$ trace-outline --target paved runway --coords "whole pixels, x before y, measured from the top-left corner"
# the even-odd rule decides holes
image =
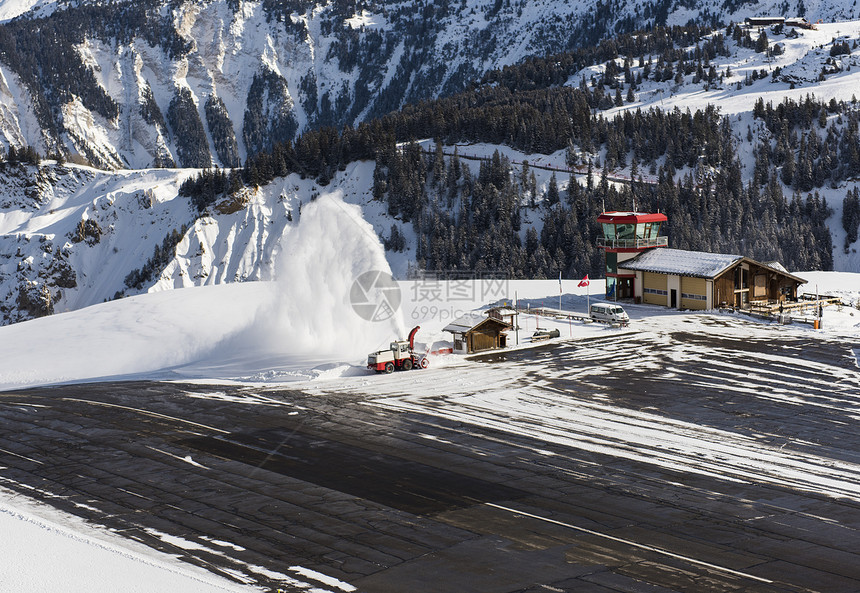
[[[277,590],[301,590],[304,583],[335,591],[352,587],[369,592],[553,592],[860,591],[860,503],[775,483],[733,480],[551,442],[520,432],[491,429],[434,414],[379,406],[371,396],[341,391],[311,395],[295,391],[134,382],[80,385],[0,393],[0,483],[230,578]],[[807,431],[798,451],[825,447],[833,459],[855,462],[859,444],[854,408],[834,404],[810,408],[782,402],[769,404],[791,422],[761,418],[762,431]],[[839,343],[808,345],[787,343],[771,372],[803,382],[806,363],[832,364],[844,377],[831,394],[851,396],[850,348]],[[718,425],[724,416],[751,428],[759,420],[725,412],[738,392],[719,389],[725,365],[699,360],[688,371],[704,378],[699,388],[673,391],[690,403],[700,397],[707,422]],[[569,378],[554,374],[546,387],[561,392],[588,389],[614,394],[613,404],[637,408],[654,402],[610,376]],[[540,362],[551,374],[556,363],[588,365],[577,344],[515,354],[518,365]],[[727,341],[718,348],[737,353],[766,345]],[[691,406],[672,401],[665,406],[675,418],[690,415]],[[694,345],[701,337],[680,332],[670,340],[680,347]],[[612,340],[592,343],[591,349],[611,348]],[[654,380],[653,394],[669,388]],[[319,574],[339,580],[336,585],[324,583]],[[786,369],[786,357],[793,357],[798,365]]]

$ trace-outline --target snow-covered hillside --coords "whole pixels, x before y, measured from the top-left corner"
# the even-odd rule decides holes
[[[761,120],[754,119],[753,112],[757,102],[777,106],[787,99],[800,103],[810,98],[822,102],[842,102],[860,110],[860,52],[855,48],[860,39],[860,21],[817,23],[813,29],[786,27],[780,31],[770,27],[749,29],[754,39],[763,32],[767,36],[770,52],[757,52],[727,38],[728,56],[717,56],[709,62],[718,76],[714,81],[697,80],[694,73],[661,82],[646,79],[636,90],[634,100],[606,110],[603,114],[609,119],[622,112],[651,109],[693,111],[713,106],[728,118],[740,160],[751,178],[755,143],[773,140]],[[860,271],[860,256],[856,242],[844,250],[845,231],[842,226],[842,203],[847,191],[856,187],[856,179],[834,187],[830,185],[815,190],[834,212],[828,221],[834,245],[833,256],[834,270]],[[604,64],[587,68],[571,76],[567,84],[576,87],[583,80],[601,76],[607,71]],[[615,62],[622,68],[625,57],[632,59],[631,75],[635,77],[644,71],[636,56],[621,56]],[[842,118],[830,114],[820,132],[821,137],[827,136],[827,127],[842,125]],[[852,53],[832,57],[831,51],[835,43],[847,43]],[[615,171],[621,177],[630,175],[630,166]],[[791,187],[784,187],[786,196],[792,193]],[[563,161],[555,159],[556,166],[562,166]],[[655,64],[658,57],[650,56]]]
[[[186,173],[166,170],[108,173],[75,166],[56,167],[49,164],[39,168],[22,165],[4,170],[5,187],[0,218],[0,309],[6,323],[53,312],[79,308],[111,298],[124,289],[123,280],[127,274],[143,264],[169,232],[193,221],[191,209],[186,201],[176,199],[178,182]]]
[[[694,75],[684,76],[681,81],[646,82],[637,90],[635,101],[605,112],[609,118],[617,111],[653,107],[669,110],[676,108],[694,110],[710,104],[717,106],[722,114],[735,116],[751,113],[758,99],[776,104],[787,98],[799,101],[811,95],[822,101],[849,101],[858,94],[860,56],[856,50],[833,61],[830,51],[835,41],[847,41],[850,46],[860,38],[860,21],[819,22],[812,30],[785,26],[778,34],[773,27],[751,27],[749,31],[754,41],[762,31],[767,37],[771,51],[766,53],[743,47],[727,38],[729,56],[716,56],[711,61],[719,78],[715,81],[694,81]],[[583,70],[570,78],[569,85],[577,86],[582,76],[601,75],[605,70],[605,64]],[[763,69],[766,75],[751,81],[746,80],[754,71],[758,75]],[[641,70],[636,61],[633,66],[633,74],[638,74]],[[825,78],[820,78],[823,69],[830,70]],[[780,53],[772,52],[777,45]],[[623,67],[623,58],[617,61]]]
[[[801,9],[781,3],[732,3],[733,13],[723,4],[708,2],[691,9],[688,3],[629,3],[517,1],[469,0],[455,5],[363,2],[347,13],[338,3],[304,1],[288,11],[263,2],[184,2],[161,6],[158,2],[111,4],[111,10],[87,12],[99,3],[10,0],[0,3],[0,18],[20,17],[3,25],[15,40],[0,63],[0,145],[31,145],[45,154],[57,151],[81,155],[97,166],[120,167],[236,165],[247,157],[310,126],[351,124],[396,109],[405,103],[457,92],[490,70],[517,63],[527,56],[541,56],[592,44],[616,34],[654,25],[739,21],[750,15],[772,15]],[[860,16],[856,4],[808,2],[804,10],[809,20],[831,22]],[[41,41],[25,19],[45,15],[60,32],[33,62],[26,47]],[[45,75],[58,52],[65,63],[55,77]]]
[[[387,253],[396,278],[404,278],[416,258],[413,226],[388,216],[386,204],[372,199],[374,162],[351,162],[324,187],[314,180],[292,174],[255,189],[246,188],[198,217],[187,198],[177,196],[180,183],[199,169],[153,169],[105,171],[69,164],[55,167],[49,160],[40,167],[6,164],[0,172],[5,189],[0,199],[0,316],[3,324],[77,309],[122,295],[227,282],[273,279],[282,240],[301,218],[301,210],[321,194],[340,190],[346,203],[358,205],[377,236],[388,238],[393,224],[406,239],[405,251]],[[771,49],[779,45],[781,54],[758,52],[726,38],[727,55],[717,55],[711,63],[717,78],[707,83],[690,74],[659,82],[647,78],[636,88],[634,100],[602,111],[604,117],[635,109],[697,110],[713,104],[728,118],[740,160],[750,178],[755,144],[768,135],[761,121],[752,117],[756,101],[777,104],[787,97],[799,101],[808,96],[851,104],[860,85],[860,60],[857,51],[838,57],[838,70],[830,53],[834,40],[852,47],[860,38],[860,21],[818,24],[816,29],[765,30]],[[196,8],[184,4],[174,16],[201,53],[196,60],[183,58],[181,67],[166,59],[161,48],[134,41],[127,48],[90,39],[79,47],[108,93],[116,99],[129,96],[133,102],[144,87],[150,89],[157,104],[170,103],[178,72],[196,95],[218,92],[233,122],[243,108],[243,89],[257,53],[269,55],[272,67],[288,72],[305,53],[317,61],[327,46],[289,45],[282,36],[271,37],[260,4],[244,3],[237,14],[214,2]],[[173,153],[168,135],[147,137],[155,128],[135,128],[136,110],[119,110],[130,117],[129,125],[112,124],[97,132],[99,118],[84,110],[63,121],[81,126],[75,137],[102,139],[90,144],[117,156],[114,165],[127,161],[143,166],[153,158],[149,145]],[[0,64],[0,117],[7,140],[13,144],[33,143],[43,132],[21,82]],[[841,223],[843,198],[857,183],[850,181],[816,189],[833,211],[828,223],[833,241],[834,270],[860,271],[860,258],[856,242],[843,249],[846,235]],[[496,150],[514,161],[565,169],[567,155],[562,151],[550,155],[524,154],[503,145],[475,144],[457,147],[461,154],[487,158]],[[366,10],[346,23],[370,31],[385,29],[394,17]],[[499,50],[485,67],[522,57],[537,46],[524,42],[516,52]],[[567,84],[575,86],[604,74],[605,64],[572,74]],[[329,85],[340,75],[323,61],[315,64],[317,79]],[[529,227],[542,230],[540,209],[526,211],[520,239]],[[552,171],[533,166],[539,196],[544,194]],[[641,58],[656,64],[661,56],[631,56],[631,77],[642,73]],[[545,13],[524,8],[518,26]],[[559,187],[563,192],[570,182],[569,175],[558,172]],[[836,114],[824,121],[828,128],[844,125]],[[116,51],[126,60],[122,69],[111,61]],[[472,20],[450,24],[455,27],[478,27]],[[477,173],[478,161],[463,159],[463,163]],[[622,178],[630,173],[629,166],[612,172]],[[326,11],[309,13],[311,24]],[[278,40],[292,48],[286,54]],[[767,73],[752,80],[751,73]]]
[[[285,247],[284,239],[300,220],[304,209],[318,197],[337,189],[347,202],[360,205],[374,240],[391,226],[382,204],[371,201],[372,162],[355,162],[342,171],[325,190],[312,181],[293,175],[254,191],[244,190],[242,205],[211,208],[208,215],[198,218],[187,198],[178,195],[178,185],[195,170],[154,170],[105,172],[79,166],[46,164],[40,167],[22,166],[4,171],[7,192],[0,200],[0,311],[4,324],[49,314],[78,309],[123,295],[224,283],[276,279],[275,259]],[[408,259],[402,254],[395,254],[400,275],[404,274]],[[128,282],[129,275],[136,272],[143,279],[137,287]]]

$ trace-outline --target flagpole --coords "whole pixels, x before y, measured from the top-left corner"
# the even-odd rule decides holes
[[[561,311],[562,289],[562,274],[560,270],[559,275],[559,311]]]
[[[587,290],[587,309],[586,314],[590,316],[590,281],[587,273],[586,276],[579,282],[578,287],[585,286]]]
[[[515,313],[514,318],[515,330],[516,340],[516,344],[519,345],[519,314],[518,305],[519,307],[518,300],[518,292],[515,290],[514,309]]]

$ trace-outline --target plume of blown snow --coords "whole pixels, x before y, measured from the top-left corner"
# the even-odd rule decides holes
[[[370,224],[364,220],[359,207],[344,202],[340,190],[321,196],[303,208],[297,225],[285,231],[277,257],[276,270],[276,293],[268,306],[262,308],[254,325],[245,338],[270,354],[355,362],[365,357],[368,352],[385,346],[394,339],[404,336],[404,326],[400,310],[378,312],[375,319],[353,306],[358,295],[372,302],[390,297],[371,286],[358,289],[355,282],[361,278],[389,277],[391,273],[382,244]],[[390,300],[396,309],[397,297]]]

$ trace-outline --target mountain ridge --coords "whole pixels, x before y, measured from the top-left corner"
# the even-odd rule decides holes
[[[148,1],[131,3],[63,2],[38,4],[0,26],[0,72],[7,88],[0,87],[0,144],[20,148],[29,144],[44,154],[59,153],[105,168],[145,168],[155,166],[236,166],[252,154],[293,138],[304,130],[326,125],[354,125],[414,102],[458,92],[491,70],[521,62],[524,58],[568,51],[661,22],[674,25],[690,21],[723,22],[786,8],[786,4],[737,2],[719,10],[716,3],[648,2],[641,5],[592,1],[570,5],[531,0],[466,0],[462,2],[412,3],[213,0],[205,3]],[[830,19],[853,15],[857,7],[810,2],[804,12],[814,17]],[[29,6],[29,2],[0,4],[10,14]]]
[[[499,71],[471,92],[414,105],[353,129],[306,130],[296,143],[276,144],[277,150],[247,160],[243,169],[159,169],[100,171],[71,163],[42,164],[28,151],[15,151],[0,166],[9,193],[0,204],[0,310],[4,324],[76,308],[124,295],[213,283],[272,279],[283,236],[300,222],[302,205],[331,190],[342,189],[348,202],[360,205],[386,247],[397,276],[444,261],[457,270],[503,263],[514,275],[599,274],[600,262],[593,244],[593,210],[600,205],[626,208],[633,196],[642,207],[674,208],[672,245],[692,249],[709,220],[732,225],[723,241],[709,240],[706,246],[771,259],[766,240],[786,241],[792,232],[815,232],[797,261],[818,261],[842,271],[860,269],[855,239],[843,229],[843,201],[856,185],[855,160],[843,147],[859,111],[851,96],[860,68],[853,51],[857,36],[839,34],[857,23],[821,25],[819,30],[794,34],[769,30],[768,51],[756,51],[754,40],[735,28],[706,31],[667,30],[664,35],[678,39],[642,56],[624,55],[589,65],[543,59]],[[450,155],[474,142],[482,160],[455,166],[451,156],[435,159],[438,148]],[[524,160],[563,171],[574,165],[580,193],[570,195],[577,185],[560,175],[553,190],[552,170],[534,167],[526,173]],[[652,118],[658,137],[636,139],[635,121]],[[658,189],[603,180],[604,171],[619,179],[649,177]],[[187,183],[205,173],[230,182],[221,189]],[[754,224],[759,211],[767,220],[763,235]],[[661,120],[681,123],[673,133],[661,128]],[[477,230],[499,236],[475,239],[467,234]],[[407,142],[410,138],[424,139],[417,153]],[[472,101],[481,95],[494,116]],[[545,79],[544,90],[521,91]],[[540,149],[546,138],[552,138],[552,149]],[[785,220],[787,212],[809,221]],[[731,200],[712,192],[724,187]],[[810,100],[811,93],[821,93],[824,102]],[[453,244],[458,246],[457,259],[449,259]],[[260,82],[264,94],[276,88]],[[662,137],[675,148],[655,144]],[[712,187],[704,199],[699,187]],[[789,159],[799,174],[788,173]],[[751,212],[737,211],[746,202]],[[510,251],[513,260],[498,259]]]

